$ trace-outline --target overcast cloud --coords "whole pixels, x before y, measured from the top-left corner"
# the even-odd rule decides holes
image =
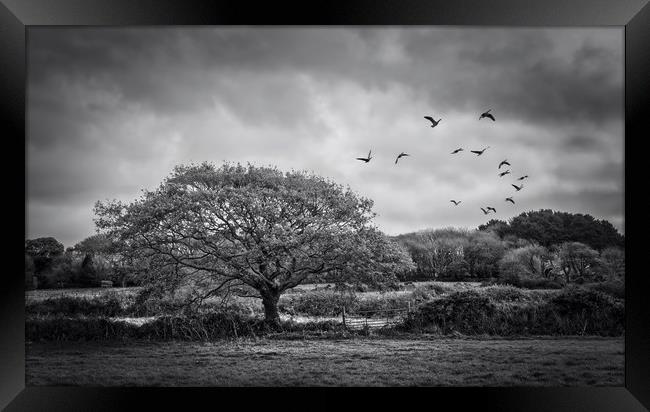
[[[27,237],[53,236],[69,247],[95,232],[92,210],[95,200],[138,198],[141,189],[153,189],[179,164],[202,161],[271,164],[283,169],[305,169],[331,178],[374,200],[377,225],[388,234],[450,226],[474,228],[491,218],[508,219],[525,211],[544,208],[588,214],[608,220],[624,234],[623,30],[619,28],[247,28],[30,28],[28,32]],[[497,165],[506,158],[512,165],[512,174],[499,178]],[[510,184],[524,174],[530,175],[519,193]],[[480,113],[490,108],[498,121],[478,120]],[[370,148],[375,156],[368,165],[353,159],[367,154]],[[424,114],[443,119],[435,129],[430,128]],[[495,206],[497,214],[484,216],[479,207]],[[412,154],[394,166],[395,156],[402,151]],[[479,158],[468,151],[491,147]],[[517,204],[505,203],[504,198],[512,195]],[[466,150],[456,155],[449,154],[459,146]],[[463,200],[456,208],[448,200]]]

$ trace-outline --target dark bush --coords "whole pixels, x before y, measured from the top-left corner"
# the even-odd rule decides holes
[[[540,278],[522,278],[515,276],[507,276],[500,279],[495,283],[505,285],[510,285],[521,288],[528,289],[562,289],[564,285],[559,282],[550,279]]]
[[[114,322],[104,317],[69,317],[60,314],[53,316],[46,316],[28,317],[25,324],[25,338],[29,341],[89,340],[112,339],[119,339],[133,337],[137,337],[137,326],[128,324],[123,322]]]
[[[587,289],[580,287],[570,287],[551,299],[550,302],[556,308],[560,314],[568,314],[577,313],[581,311],[588,311],[593,312],[610,310],[621,303],[611,296],[601,292]]]
[[[586,335],[619,336],[624,332],[624,307],[623,302],[603,293],[574,287],[568,289],[549,299],[524,301],[518,300],[522,295],[512,289],[481,294],[474,291],[459,292],[433,300],[422,305],[402,324],[402,330],[449,333],[456,331],[467,335],[486,334],[503,336],[520,335]],[[503,303],[495,304],[498,298]]]
[[[520,284],[520,288],[531,289],[561,289],[565,286],[559,282],[549,279],[539,278],[541,279],[521,279]]]
[[[486,317],[492,316],[496,309],[494,305],[487,296],[483,296],[477,292],[472,290],[455,292],[447,296],[430,301],[420,305],[413,315],[406,320],[405,325],[407,329],[421,329],[428,330],[432,327],[446,332],[454,330],[467,334],[480,333],[477,328],[484,322]]]
[[[625,299],[625,286],[624,282],[620,281],[605,281],[607,282],[589,283],[582,286],[588,289],[601,292],[619,299]]]

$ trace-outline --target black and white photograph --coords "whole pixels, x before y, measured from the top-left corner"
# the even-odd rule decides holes
[[[625,183],[624,31],[623,27],[349,26],[227,26],[125,27],[41,26],[26,32],[25,241],[25,386],[134,387],[314,387],[318,386],[519,387],[612,387],[625,385]]]

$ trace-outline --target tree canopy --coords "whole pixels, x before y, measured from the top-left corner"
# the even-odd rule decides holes
[[[496,220],[492,220],[486,224],[479,226],[479,230],[492,230],[502,237],[510,235],[535,242],[543,246],[548,247],[568,242],[578,242],[583,243],[597,250],[601,250],[607,247],[624,247],[624,238],[611,223],[605,220],[598,220],[587,214],[580,214],[542,209],[543,210],[525,212],[511,219],[508,223]]]
[[[31,258],[34,266],[33,270],[36,275],[40,275],[50,270],[55,260],[64,254],[64,245],[52,237],[42,237],[35,239],[25,239],[25,254]]]
[[[62,255],[64,251],[64,245],[52,237],[43,237],[35,239],[27,239],[25,242],[25,253],[33,257],[53,258]]]
[[[240,288],[263,300],[267,322],[278,322],[277,302],[281,293],[302,283],[308,276],[337,273],[346,278],[354,277],[371,283],[393,276],[394,272],[412,268],[413,264],[408,254],[370,224],[374,216],[371,201],[327,179],[301,171],[282,172],[275,168],[226,164],[218,167],[208,162],[197,165],[178,165],[156,190],[144,191],[142,197],[129,204],[116,201],[98,202],[95,207],[96,225],[109,237],[115,239],[123,246],[123,252],[146,262],[147,270],[143,273],[148,282],[173,290],[187,284],[202,292],[200,299],[233,288]]]

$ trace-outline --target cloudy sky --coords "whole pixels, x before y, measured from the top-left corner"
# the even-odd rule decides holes
[[[522,212],[544,208],[588,214],[608,220],[624,233],[623,29],[619,28],[462,28],[458,27],[330,28],[205,28],[30,28],[28,34],[27,171],[27,238],[53,236],[69,247],[95,232],[92,209],[97,199],[135,200],[143,189],[154,189],[179,163],[228,161],[309,170],[332,179],[375,201],[376,224],[390,235],[423,229],[452,226],[473,228],[493,217],[506,220]],[[513,173],[499,178],[497,165],[507,158]],[[510,184],[525,174],[530,176],[519,193]],[[478,207],[494,206],[498,212],[485,217]],[[371,148],[374,156],[368,165],[354,159],[365,156]],[[497,122],[478,117],[489,108]],[[443,120],[433,129],[424,115]],[[394,164],[395,156],[402,151],[412,154]],[[488,146],[480,158],[469,152]],[[466,150],[455,155],[449,153],[460,146]],[[512,194],[516,205],[503,201]],[[448,200],[462,200],[456,208]]]

